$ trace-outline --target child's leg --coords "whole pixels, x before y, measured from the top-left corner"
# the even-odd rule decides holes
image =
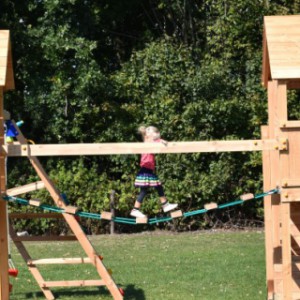
[[[135,200],[134,208],[136,209],[140,209],[142,203],[144,199],[147,194],[147,189],[149,188],[145,187],[141,187],[140,190],[140,192],[136,201]]]
[[[165,196],[163,186],[161,185],[155,187],[157,191],[160,198],[160,201],[164,212],[167,212],[172,210],[176,208],[177,208],[178,204],[173,204],[169,203]]]
[[[160,201],[162,205],[168,202],[167,201],[164,191],[164,190],[162,185],[158,185],[160,186],[156,186],[155,189],[157,190],[160,200]]]
[[[147,187],[141,187],[139,196],[135,202],[134,207],[131,212],[130,215],[137,218],[144,218],[146,217],[140,210],[141,205],[147,193]]]

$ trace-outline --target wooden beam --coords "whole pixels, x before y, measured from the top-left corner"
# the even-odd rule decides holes
[[[44,183],[42,181],[38,181],[36,182],[27,184],[27,185],[16,187],[12,188],[7,190],[7,195],[11,196],[15,196],[29,192],[34,191],[41,189],[45,187]]]
[[[237,152],[252,151],[273,150],[277,147],[279,147],[279,142],[275,139],[270,140],[241,140],[219,141],[180,142],[170,142],[166,145],[159,143],[110,143],[78,144],[48,144],[26,145],[6,145],[2,147],[9,157],[17,157],[21,156],[25,157],[48,156],[64,156],[87,155],[107,155],[130,154],[155,153],[188,153],[211,152]]]

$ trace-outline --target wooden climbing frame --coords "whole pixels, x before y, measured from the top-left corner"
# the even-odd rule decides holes
[[[264,18],[263,53],[263,65],[262,80],[263,84],[268,90],[268,108],[269,120],[268,125],[261,128],[262,140],[234,141],[191,142],[171,142],[166,145],[161,145],[157,143],[141,143],[54,145],[29,145],[20,132],[19,137],[19,143],[4,145],[4,137],[3,126],[0,126],[0,146],[2,150],[0,154],[0,188],[2,197],[6,194],[5,177],[5,156],[14,157],[24,156],[28,158],[58,207],[66,208],[62,198],[38,161],[37,156],[58,155],[99,155],[153,153],[183,153],[206,152],[243,151],[262,151],[263,157],[264,190],[269,190],[276,187],[280,188],[283,193],[266,196],[264,203],[265,216],[266,256],[266,275],[268,294],[268,300],[291,300],[300,299],[300,163],[300,120],[289,120],[288,113],[288,102],[287,93],[289,89],[300,89],[300,58],[299,51],[300,29],[300,16],[272,16]],[[43,263],[92,263],[96,268],[101,279],[86,283],[86,285],[105,285],[115,299],[122,299],[120,292],[101,260],[84,234],[72,213],[66,213],[62,215],[88,256],[82,259],[72,258],[68,260],[56,259],[31,259],[22,242],[30,237],[16,237],[11,228],[11,234],[16,245],[47,298],[52,299],[51,287],[68,285],[81,286],[83,281],[65,282],[45,282],[38,271],[37,266]],[[11,53],[8,31],[0,31],[0,122],[3,122],[3,92],[14,88]],[[0,300],[9,300],[8,283],[8,269],[6,203],[0,199]],[[250,195],[241,198],[242,202],[250,199]]]

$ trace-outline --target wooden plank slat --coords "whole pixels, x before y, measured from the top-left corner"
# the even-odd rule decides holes
[[[244,194],[240,196],[240,198],[242,201],[246,201],[251,200],[254,198],[254,194],[250,193],[246,194]]]
[[[173,219],[176,218],[182,217],[183,215],[182,211],[180,210],[175,210],[177,211],[172,211],[170,214]]]
[[[77,210],[78,212],[78,207],[67,205],[69,206],[66,206],[64,210],[65,210],[66,213],[75,214],[76,214]]]
[[[41,201],[38,199],[30,199],[29,201],[29,205],[35,206],[38,207],[41,205]]]
[[[210,202],[212,203],[208,203],[204,205],[204,208],[207,210],[212,210],[218,208],[218,204],[214,202]]]
[[[101,213],[101,219],[110,220],[112,220],[112,214],[113,213],[104,211],[102,212]]]
[[[148,222],[148,217],[140,217],[136,218],[136,224],[147,224]]]

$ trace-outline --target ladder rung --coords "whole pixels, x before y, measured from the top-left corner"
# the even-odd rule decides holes
[[[104,281],[102,280],[76,280],[72,281],[45,281],[38,284],[42,287],[67,287],[71,286],[74,287],[93,286],[101,286],[105,285]]]
[[[17,236],[16,237],[12,237],[12,240],[15,241],[19,241],[23,242],[30,241],[28,242],[41,241],[73,241],[78,239],[74,236],[19,236],[21,237]]]
[[[49,258],[45,259],[39,259],[33,260],[31,259],[27,261],[27,265],[38,265],[57,264],[86,264],[91,263],[91,262],[90,258]]]

